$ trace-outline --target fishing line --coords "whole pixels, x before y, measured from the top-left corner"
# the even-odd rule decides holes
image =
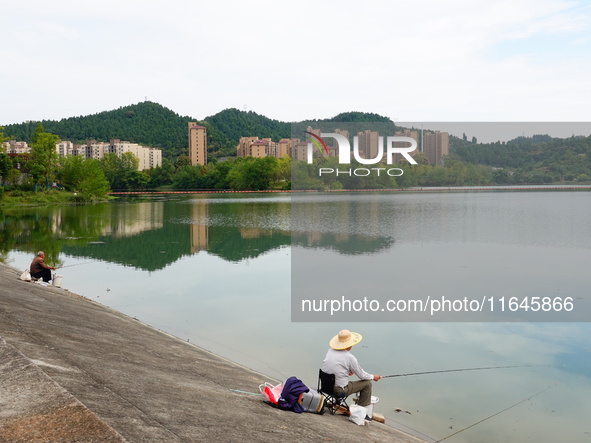
[[[256,393],[247,391],[238,390],[234,389],[230,389],[230,391],[238,393],[248,394],[253,395],[261,396],[264,395],[260,393]]]
[[[434,443],[438,443],[449,438],[458,434],[483,422],[502,413],[519,405],[525,402],[550,389],[551,386],[549,386],[544,389],[527,398],[524,399],[502,410],[483,419],[475,423],[445,437],[437,441]]]
[[[93,263],[95,263],[99,260],[96,260],[87,262],[81,263],[79,263],[63,266],[58,269],[61,269],[76,266],[88,264]]]
[[[389,422],[391,422],[395,423],[401,427],[406,429],[407,431],[398,427],[394,427],[394,428],[411,434],[414,433],[415,436],[419,436],[427,441],[431,441],[437,443],[435,439],[426,434],[411,427],[406,424],[400,422],[392,419],[393,418],[388,417]],[[412,431],[412,432],[408,432],[408,430]]]
[[[453,369],[432,371],[420,372],[409,373],[403,374],[398,374],[382,376],[381,378],[405,377],[407,376],[422,375],[440,373],[458,372],[469,371],[481,370],[498,369],[517,368],[534,367],[543,366],[541,365],[514,365],[510,366],[495,366],[487,367],[467,368]]]

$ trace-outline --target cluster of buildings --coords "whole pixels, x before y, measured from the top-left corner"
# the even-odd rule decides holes
[[[275,142],[268,138],[259,139],[258,137],[242,137],[237,145],[236,150],[238,157],[261,157],[272,156],[278,158],[289,156],[295,160],[306,161],[307,157],[308,141],[297,138],[285,139]],[[431,165],[442,165],[444,156],[449,155],[449,133],[437,131],[433,132],[429,131],[408,130],[398,131],[393,135],[413,138],[417,143],[418,149],[410,153],[413,157],[418,153],[422,152]],[[359,152],[362,157],[374,159],[378,156],[379,135],[377,131],[366,130],[357,133]],[[338,147],[327,144],[328,153],[321,154],[327,157],[338,157]],[[334,132],[342,135],[350,140],[349,131],[336,128]],[[320,136],[321,130],[308,127],[307,131]],[[403,159],[402,154],[395,154],[393,159],[394,163]],[[326,142],[331,141],[327,138]]]
[[[109,153],[113,153],[120,157],[126,152],[130,152],[139,159],[138,169],[140,171],[157,167],[162,165],[162,151],[159,149],[146,147],[133,143],[117,139],[113,139],[108,142],[98,142],[95,140],[90,140],[83,144],[75,144],[70,141],[61,141],[56,144],[56,151],[59,156],[80,156],[86,159],[100,159]],[[22,141],[11,140],[4,143],[5,152],[10,155],[29,154],[31,149],[26,142]]]
[[[117,139],[113,139],[108,142],[99,142],[91,139],[84,144],[75,144],[70,141],[61,141],[56,144],[56,152],[61,156],[81,156],[85,159],[100,159],[109,153],[114,153],[118,156],[130,151],[139,160],[138,171],[154,168],[162,165],[162,153],[160,149],[152,148]],[[270,156],[280,158],[287,156],[299,161],[307,161],[308,141],[297,138],[283,139],[276,142],[269,138],[260,139],[254,135],[253,137],[241,137],[236,149],[237,157],[254,157],[258,158]],[[418,149],[410,153],[413,157],[421,151],[431,165],[442,165],[444,155],[449,155],[449,136],[448,132],[430,131],[405,130],[396,132],[397,136],[412,137],[417,143]],[[207,131],[205,127],[193,122],[188,122],[188,152],[191,165],[207,165]],[[360,155],[366,158],[374,159],[378,154],[379,133],[375,131],[366,130],[357,134]],[[30,153],[30,148],[26,142],[22,141],[11,140],[4,143],[5,153],[14,155]],[[338,147],[327,144],[328,154],[322,153],[326,157],[338,157]],[[334,132],[342,135],[350,139],[349,131],[336,128]],[[307,131],[320,136],[321,130],[308,127]],[[403,157],[397,153],[393,159],[396,164]]]

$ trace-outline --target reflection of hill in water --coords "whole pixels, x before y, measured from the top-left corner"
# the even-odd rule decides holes
[[[94,242],[83,245],[69,245],[65,244],[62,248],[62,252],[69,255],[116,263],[126,266],[130,266],[150,271],[162,269],[184,256],[191,255],[189,236],[189,230],[174,230],[161,228],[126,237],[117,238],[102,236],[98,240],[103,243]]]
[[[292,235],[292,245],[302,246],[308,248],[332,250],[345,255],[372,254],[392,247],[394,243],[394,239],[387,237],[383,237],[365,236],[353,234],[340,234],[313,232],[309,233],[303,232],[302,233],[294,232]]]
[[[229,227],[208,227],[208,245],[201,249],[228,261],[237,262],[247,259],[254,259],[270,251],[293,244],[309,248],[316,248],[336,251],[342,254],[370,254],[391,247],[393,239],[349,235],[346,239],[334,234],[306,233],[296,233],[292,238],[287,231],[244,229]],[[151,271],[162,269],[183,257],[192,255],[190,232],[186,225],[168,225],[162,228],[144,232],[130,237],[114,238],[105,236],[98,238],[101,243],[93,242],[82,245],[72,245],[64,244],[61,250],[68,255],[111,262]]]
[[[282,231],[247,229],[209,227],[209,243],[207,248],[207,252],[229,261],[237,262],[246,259],[252,259],[271,251],[286,246],[290,244],[290,238],[288,233]]]
[[[292,235],[289,228],[293,215],[289,202],[263,199],[242,201],[202,200],[142,202],[121,201],[116,203],[96,205],[34,208],[19,208],[0,213],[0,252],[5,255],[11,250],[19,250],[33,253],[44,249],[49,263],[60,265],[63,253],[72,256],[116,263],[150,271],[162,269],[182,258],[203,251],[232,262],[256,258],[270,251],[292,245],[335,251],[342,254],[371,254],[391,247],[394,239],[380,236],[315,231],[314,213],[325,209],[325,205],[316,205],[311,212],[302,212],[308,223],[298,227]],[[357,212],[346,206],[337,217],[330,217],[333,222],[341,221],[345,229],[350,219],[357,217]]]

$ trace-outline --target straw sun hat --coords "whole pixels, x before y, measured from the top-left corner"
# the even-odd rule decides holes
[[[344,329],[340,331],[337,335],[332,338],[329,343],[330,347],[336,350],[343,350],[348,348],[359,343],[362,339],[361,334]]]

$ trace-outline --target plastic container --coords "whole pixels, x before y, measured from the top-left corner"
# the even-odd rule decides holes
[[[52,285],[56,287],[61,287],[62,282],[63,278],[63,275],[56,275],[58,274],[54,275],[52,281]]]
[[[372,417],[373,413],[374,404],[378,402],[379,402],[379,398],[375,396],[371,396],[371,404],[367,406],[366,407],[367,411],[367,415],[370,417]]]

